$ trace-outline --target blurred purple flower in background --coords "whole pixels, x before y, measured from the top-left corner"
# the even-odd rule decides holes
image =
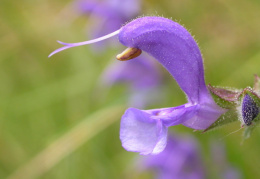
[[[213,178],[228,179],[241,179],[242,177],[241,172],[236,168],[230,165],[228,162],[226,155],[225,147],[223,143],[215,141],[211,143],[210,148],[210,157],[208,161],[211,165],[205,165],[201,152],[199,144],[197,140],[191,136],[182,136],[172,132],[169,136],[167,145],[164,151],[156,155],[151,155],[142,157],[141,160],[138,160],[137,166],[141,173],[147,170],[152,170],[155,175],[155,179],[196,179]],[[213,166],[213,168],[210,167]]]
[[[101,1],[97,0],[80,0],[76,1],[76,6],[79,11],[83,14],[89,15],[90,19],[95,21],[91,24],[91,28],[88,27],[88,32],[91,38],[96,38],[107,34],[117,30],[118,29],[124,24],[139,15],[141,3],[141,0],[105,0]],[[98,44],[98,49],[95,50],[101,50],[101,46],[103,48],[103,44]],[[110,44],[113,45],[114,47],[114,44]]]
[[[198,45],[188,31],[179,24],[168,19],[160,17],[143,17],[135,20],[127,24],[120,29],[108,35],[90,41],[75,43],[66,43],[58,42],[65,46],[58,49],[51,53],[50,56],[65,49],[97,42],[109,38],[118,34],[120,43],[130,48],[118,57],[118,59],[122,58],[126,56],[131,56],[127,59],[135,58],[137,52],[139,56],[141,50],[145,51],[159,61],[171,74],[185,93],[188,99],[188,103],[175,107],[147,110],[141,110],[134,108],[129,108],[122,117],[120,131],[120,138],[123,146],[127,151],[139,152],[144,155],[151,154],[157,154],[163,151],[167,143],[167,133],[168,127],[181,124],[191,128],[199,130],[206,129],[220,117],[226,110],[218,106],[214,101],[206,86],[204,78],[204,71],[202,57]]]
[[[242,177],[241,173],[238,169],[234,167],[229,164],[226,155],[225,146],[223,143],[219,142],[213,142],[211,145],[212,158],[212,162],[211,163],[213,164],[216,174],[222,179],[241,179]]]
[[[122,23],[125,23],[125,20],[129,20],[135,16],[139,13],[141,4],[141,0],[79,0],[77,1],[76,1],[78,8],[83,14],[92,14],[102,17],[100,18],[105,18],[113,21],[113,20],[117,19],[119,21],[120,19]],[[113,29],[116,30],[118,29]]]
[[[136,57],[138,58],[128,61],[124,62],[114,61],[111,65],[107,67],[102,75],[102,79],[101,82],[103,87],[105,86],[109,87],[118,83],[123,83],[127,85],[128,89],[127,94],[128,92],[130,106],[139,107],[145,107],[150,104],[156,100],[160,100],[159,97],[160,95],[157,96],[159,85],[160,87],[161,76],[160,72],[155,63],[151,59],[140,57]]]
[[[156,174],[156,179],[205,179],[205,170],[197,141],[193,138],[189,136],[181,136],[174,134],[175,135],[170,134],[167,145],[164,151],[157,155],[152,155],[144,157],[140,164],[142,165],[141,168],[154,170],[155,176]]]

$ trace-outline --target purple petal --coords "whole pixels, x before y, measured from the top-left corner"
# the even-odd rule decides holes
[[[223,113],[227,111],[221,108],[215,104],[214,103],[212,104],[202,104],[198,105],[199,110],[198,108],[196,115],[184,122],[183,125],[198,130],[203,130],[207,128],[219,118]]]
[[[163,126],[162,122],[159,120],[155,120],[151,119],[149,114],[137,109],[133,108],[129,108],[122,117],[120,129],[120,140],[121,138],[122,145],[126,150],[134,152],[139,152],[144,155],[151,154],[155,154],[159,153],[165,148],[167,140],[167,127]]]
[[[165,108],[153,110],[141,110],[134,108],[129,108],[122,117],[120,131],[120,138],[123,146],[126,150],[134,152],[139,152],[144,155],[151,154],[156,154],[161,152],[164,148],[166,144],[167,130],[168,126],[176,125],[180,124],[184,122],[188,119],[195,115],[197,108],[197,106],[187,106],[183,105],[178,107],[172,108]]]
[[[122,27],[119,33],[119,39],[122,44],[128,47],[135,47],[147,52],[154,57],[170,72],[182,89],[187,95],[189,102],[192,106],[197,106],[197,110],[196,115],[189,119],[185,118],[185,122],[183,118],[180,118],[176,115],[169,116],[170,121],[176,122],[170,117],[174,116],[182,121],[184,125],[196,129],[204,129],[208,127],[220,117],[226,110],[224,110],[217,105],[215,103],[206,87],[204,79],[204,72],[202,59],[200,51],[195,41],[186,29],[177,23],[165,18],[159,17],[145,17],[134,20]],[[168,125],[175,125],[174,123]]]
[[[127,24],[120,30],[119,37],[119,41],[124,45],[128,47],[135,47],[147,52],[153,56],[168,70],[178,83],[183,91],[187,94],[189,101],[193,103],[200,103],[208,98],[211,98],[209,93],[206,87],[204,79],[204,72],[202,58],[199,48],[195,41],[188,31],[183,27],[177,23],[165,18],[159,17],[143,17],[135,20]]]
[[[163,124],[169,127],[170,126],[178,125],[183,123],[191,118],[197,113],[198,107],[197,105],[185,104],[186,105],[177,106],[179,107],[174,107],[162,110],[162,111],[155,116],[153,117],[156,118],[160,118],[163,122]]]

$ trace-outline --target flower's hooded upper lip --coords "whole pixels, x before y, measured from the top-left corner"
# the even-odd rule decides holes
[[[182,90],[186,93],[189,101],[194,104],[203,102],[209,98],[211,98],[206,86],[204,78],[204,72],[202,59],[200,51],[195,41],[186,29],[177,23],[165,18],[159,17],[146,17],[137,19],[129,23],[120,30],[119,37],[120,42],[124,45],[128,47],[135,47],[147,52],[157,59],[171,74],[180,86]]]

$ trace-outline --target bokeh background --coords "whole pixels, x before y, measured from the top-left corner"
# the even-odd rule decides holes
[[[120,118],[127,106],[127,99],[126,86],[118,85],[106,90],[99,83],[100,76],[106,67],[121,50],[112,46],[99,53],[94,53],[91,45],[70,49],[56,55],[49,59],[48,54],[60,46],[56,41],[75,42],[87,40],[86,32],[95,22],[87,16],[77,16],[71,8],[73,1],[65,0],[24,0],[20,1],[8,0],[0,0],[0,178],[19,179],[23,178],[60,179],[88,178],[92,179],[111,178],[151,178],[152,174],[148,172],[139,172],[135,166],[140,154],[125,151],[121,146],[119,138],[119,130]],[[254,80],[253,74],[260,74],[260,0],[172,0],[143,0],[142,15],[157,15],[172,18],[186,27],[195,37],[201,49],[204,59],[206,82],[218,86],[227,86],[241,89],[252,85]],[[256,128],[252,136],[241,145],[242,137],[242,130],[229,136],[228,134],[240,128],[240,121],[222,128],[208,133],[195,132],[191,129],[181,126],[171,127],[175,132],[193,135],[199,141],[204,164],[208,167],[207,174],[208,178],[219,178],[214,171],[215,166],[211,156],[210,144],[214,141],[220,141],[226,145],[227,159],[229,163],[240,171],[242,178],[260,178],[260,129]],[[185,103],[186,99],[176,83],[166,71],[162,69],[165,77],[162,86],[162,93],[167,96],[157,103],[151,104],[148,108],[157,108],[175,106]]]

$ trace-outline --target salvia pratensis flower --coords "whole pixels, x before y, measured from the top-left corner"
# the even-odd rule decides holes
[[[168,19],[160,17],[143,17],[132,21],[113,33],[107,35],[90,41],[75,43],[67,43],[59,42],[63,47],[52,52],[50,56],[65,49],[97,42],[111,37],[117,35],[121,43],[129,48],[123,53],[116,57],[120,60],[127,60],[131,58],[135,58],[141,51],[145,51],[161,63],[169,72],[172,75],[186,95],[188,102],[177,107],[173,107],[147,110],[141,110],[134,108],[129,108],[122,117],[120,129],[120,137],[123,147],[129,151],[139,152],[142,154],[156,154],[161,152],[165,148],[167,141],[167,133],[168,127],[181,124],[191,128],[199,130],[208,128],[213,123],[226,111],[215,103],[205,84],[203,63],[201,53],[198,46],[193,38],[187,30],[179,24]]]
[[[154,178],[159,179],[202,179],[206,178],[205,175],[205,166],[204,166],[198,143],[193,137],[189,136],[181,136],[174,133],[174,134],[169,135],[167,145],[164,151],[157,155],[153,155],[145,156],[140,163],[140,168],[143,170],[151,169],[154,170],[155,176]]]

